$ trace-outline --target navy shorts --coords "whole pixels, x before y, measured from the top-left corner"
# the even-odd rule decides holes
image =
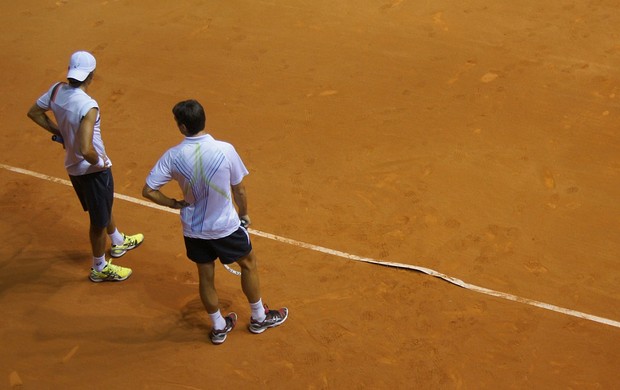
[[[189,259],[196,263],[209,263],[215,261],[218,257],[223,264],[231,264],[251,253],[252,247],[249,235],[245,228],[239,226],[239,229],[227,237],[212,240],[186,237],[184,237],[187,255]]]
[[[88,211],[91,225],[99,227],[107,227],[110,222],[114,195],[114,183],[112,173],[110,169],[89,174],[77,176],[69,176],[75,191],[80,201],[84,211]]]

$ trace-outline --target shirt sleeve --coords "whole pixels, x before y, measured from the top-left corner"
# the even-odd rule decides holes
[[[46,92],[37,99],[36,104],[41,108],[45,110],[50,110],[51,96],[52,91],[57,84],[59,84],[60,83],[56,83],[51,86]]]
[[[236,151],[233,145],[227,143],[223,143],[224,145],[223,150],[230,165],[231,170],[230,181],[230,185],[236,185],[240,183],[249,173],[239,155]]]
[[[146,179],[146,183],[150,188],[154,190],[158,190],[166,184],[172,180],[172,164],[173,162],[171,150],[168,150],[157,162]]]
[[[79,112],[80,118],[81,118],[85,117],[92,108],[96,108],[99,111],[99,108],[97,103],[94,99],[90,99],[80,108]],[[98,117],[99,115],[99,113],[98,112]]]

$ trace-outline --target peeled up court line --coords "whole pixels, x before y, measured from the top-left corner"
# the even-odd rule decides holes
[[[283,237],[253,229],[249,229],[250,234],[295,246],[343,258],[349,260],[402,269],[417,271],[440,279],[457,286],[483,294],[529,305],[571,316],[615,327],[620,329],[620,322],[602,317],[581,312],[534,300],[474,285],[454,277],[449,276],[429,268],[394,262],[388,262],[355,255]],[[11,166],[0,163],[0,168],[13,172],[68,186],[72,186],[70,181],[24,169]],[[115,198],[167,212],[178,214],[180,211],[121,194],[115,192]]]

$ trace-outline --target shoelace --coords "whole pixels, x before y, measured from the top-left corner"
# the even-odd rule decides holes
[[[279,319],[283,318],[283,317],[282,313],[278,310],[271,310],[268,314],[268,315],[270,314],[272,319]]]
[[[133,239],[123,234],[123,244],[119,245],[113,245],[113,247],[119,248],[121,247],[135,245],[137,244],[137,239]]]
[[[137,243],[137,239],[129,238],[130,237],[125,237],[124,245],[136,245]]]
[[[110,260],[107,267],[108,269],[107,275],[114,276],[119,276],[120,266],[114,265],[113,265]]]

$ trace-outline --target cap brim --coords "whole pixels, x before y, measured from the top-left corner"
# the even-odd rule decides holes
[[[87,78],[90,73],[86,71],[78,69],[70,69],[67,74],[67,78],[75,79],[75,80],[79,81],[83,81]]]

